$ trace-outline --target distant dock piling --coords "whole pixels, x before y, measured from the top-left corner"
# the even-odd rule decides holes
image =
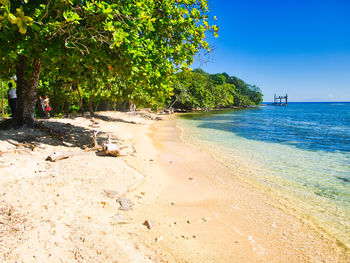
[[[282,106],[286,106],[288,103],[288,94],[287,94],[284,96],[277,96],[275,93],[274,96],[274,101],[273,105]]]

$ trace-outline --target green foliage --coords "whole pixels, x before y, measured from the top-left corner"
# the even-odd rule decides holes
[[[155,107],[163,105],[172,94],[174,73],[187,68],[193,61],[193,56],[201,49],[210,51],[209,45],[205,40],[207,31],[217,37],[219,27],[208,23],[208,7],[207,0],[137,0],[127,1],[93,0],[84,1],[68,0],[38,1],[0,0],[0,79],[8,79],[18,71],[20,57],[25,57],[26,61],[25,76],[30,78],[34,61],[40,60],[41,72],[40,93],[48,93],[56,98],[56,109],[65,107],[79,99],[80,108],[87,100],[98,101],[103,99],[118,100],[128,100]]]
[[[2,105],[2,101],[1,94],[0,95],[0,117],[2,113],[2,106],[4,106],[4,116],[7,117],[11,115],[10,112],[10,107],[8,103],[8,92],[9,88],[8,84],[11,82],[15,88],[15,83],[12,81],[3,81],[3,83],[2,84],[0,80],[0,85],[3,85],[4,103],[4,105]]]
[[[175,96],[177,101],[177,106],[184,108],[211,108],[214,106],[213,102],[212,95],[209,88],[209,82],[207,78],[201,74],[197,72],[182,72],[177,74],[177,80],[174,89]]]
[[[258,105],[263,101],[263,95],[260,88],[254,85],[250,85],[246,83],[242,80],[234,76],[230,76],[226,73],[222,73],[225,77],[226,81],[226,83],[233,84],[236,88],[237,92],[243,96],[237,97],[243,104]]]
[[[199,108],[203,108],[207,109],[211,108],[240,107],[247,107],[253,105],[259,105],[262,101],[263,94],[262,94],[260,89],[256,86],[252,86],[233,76],[229,76],[227,73],[219,74],[209,74],[200,69],[195,69],[194,71],[188,72],[181,72],[176,75],[176,81],[174,87],[174,95],[172,99],[172,106],[186,109]]]

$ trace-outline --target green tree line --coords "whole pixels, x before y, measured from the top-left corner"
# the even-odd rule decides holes
[[[176,108],[191,109],[195,108],[208,109],[238,107],[247,107],[253,105],[259,105],[263,99],[263,95],[259,87],[245,83],[244,81],[234,76],[230,76],[226,73],[210,74],[205,72],[201,69],[196,69],[192,71],[184,71],[177,74],[176,77],[171,105]]]
[[[121,81],[106,78],[105,82],[99,78],[89,78],[89,70],[85,76],[87,87],[76,81],[75,85],[71,85],[60,78],[60,74],[49,73],[41,78],[38,85],[38,95],[42,97],[47,94],[51,100],[51,105],[56,116],[65,115],[72,113],[84,112],[89,111],[92,115],[96,110],[105,109],[115,110],[118,109],[127,109],[129,102],[135,103],[139,107],[153,107],[154,109],[167,107],[171,106],[175,108],[188,110],[195,109],[209,109],[239,107],[247,107],[253,105],[259,105],[262,101],[263,95],[259,87],[245,83],[244,81],[234,76],[230,76],[226,73],[210,74],[205,72],[201,69],[196,69],[192,71],[187,70],[176,73],[172,86],[168,93],[164,93],[162,98],[151,102],[140,94],[135,94],[135,89],[132,88],[128,89]],[[5,113],[10,111],[7,103],[7,99],[8,82],[5,82]],[[40,105],[36,106],[36,116],[40,116]]]

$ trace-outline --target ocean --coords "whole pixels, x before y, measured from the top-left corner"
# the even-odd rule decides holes
[[[270,105],[253,108],[182,114],[177,119],[179,127],[183,130],[183,139],[207,151],[234,170],[233,175],[257,185],[268,193],[277,197],[293,211],[303,218],[312,222],[337,239],[344,245],[350,248],[350,102],[333,102],[331,103],[290,103],[286,106],[274,106]]]

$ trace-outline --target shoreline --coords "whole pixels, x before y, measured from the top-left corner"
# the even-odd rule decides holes
[[[177,262],[212,262],[216,260],[220,262],[236,262],[240,261],[249,262],[295,262],[296,257],[298,262],[344,262],[348,260],[346,253],[338,246],[336,241],[328,238],[312,226],[299,219],[289,211],[279,207],[271,197],[266,196],[248,184],[240,182],[241,179],[233,178],[233,171],[201,149],[182,140],[180,130],[170,116],[167,120],[153,124],[150,135],[153,139],[154,146],[160,151],[156,161],[167,173],[167,184],[161,195],[167,202],[156,201],[153,205],[167,210],[163,217],[171,215],[178,221],[186,221],[170,227],[170,219],[167,223],[170,229],[177,228],[177,230],[169,230],[173,233],[163,238],[170,242],[175,251]],[[178,238],[194,247],[186,252],[177,244]],[[219,176],[213,176],[208,173],[211,165],[222,172]],[[199,168],[195,162],[198,157],[207,169]],[[179,255],[195,253],[196,249],[200,250],[199,254],[186,257]],[[160,254],[163,249],[160,245],[154,248]],[[209,241],[212,240],[221,241],[219,246]],[[203,218],[210,218],[210,221],[203,223]],[[169,229],[163,228],[161,232],[168,233]],[[184,220],[179,219],[179,214],[184,218],[191,218]],[[197,230],[197,234],[190,230],[192,227]],[[226,229],[218,235],[218,229]],[[233,244],[241,244],[237,250]],[[206,252],[214,249],[215,253],[211,254]],[[178,234],[180,232],[187,233],[187,236]],[[187,174],[180,176],[181,172]],[[188,219],[191,223],[186,225]],[[193,242],[191,235],[195,237]],[[194,180],[189,180],[190,176]],[[232,194],[233,190],[237,194]]]
[[[82,151],[76,146],[68,147],[55,139],[33,129],[11,130],[0,134],[0,223],[0,245],[0,259],[5,262],[117,262],[122,263],[135,262],[179,262],[204,263],[209,262],[345,262],[349,259],[335,243],[299,219],[277,206],[272,199],[240,180],[237,172],[227,167],[208,153],[182,140],[182,133],[172,115],[162,115],[163,120],[159,121],[148,113],[129,114],[117,112],[102,112],[99,120],[100,124],[99,144],[105,142],[110,133],[113,140],[123,145],[135,145],[136,153],[123,157],[99,157],[93,152],[52,163],[45,161],[46,156],[55,151]],[[90,142],[93,129],[89,127],[90,121],[87,116],[67,119],[52,119],[44,122],[61,127],[68,127],[75,144]],[[27,138],[38,142],[38,147],[32,151],[9,144],[9,139],[20,141]],[[118,201],[120,197],[130,200],[134,207],[127,211],[120,210]],[[109,196],[104,190],[117,191],[117,197]]]
[[[312,216],[302,212],[303,209],[298,206],[294,203],[299,201],[296,197],[291,195],[287,195],[283,191],[268,185],[262,183],[256,180],[256,174],[254,179],[249,176],[241,176],[238,171],[238,175],[236,172],[235,179],[232,181],[237,180],[242,183],[248,188],[252,190],[260,193],[267,196],[278,208],[283,209],[285,213],[290,214],[295,217],[301,220],[312,228],[319,233],[326,236],[341,249],[348,253],[350,258],[350,248],[343,242],[334,235],[329,231],[326,228],[324,224],[322,225],[317,219]],[[217,151],[213,150],[209,150],[210,146],[209,144],[203,145],[205,144],[198,145],[185,140],[184,135],[185,128],[178,126],[177,127],[181,132],[180,138],[183,143],[196,148],[199,151],[204,151],[218,162],[222,164],[232,171],[238,168],[235,165],[231,163],[217,155]],[[260,172],[261,168],[253,167],[253,170],[250,165],[249,169]],[[242,159],[240,155],[239,162],[248,162],[245,158]],[[244,169],[240,169],[239,168],[240,172],[244,172]]]

